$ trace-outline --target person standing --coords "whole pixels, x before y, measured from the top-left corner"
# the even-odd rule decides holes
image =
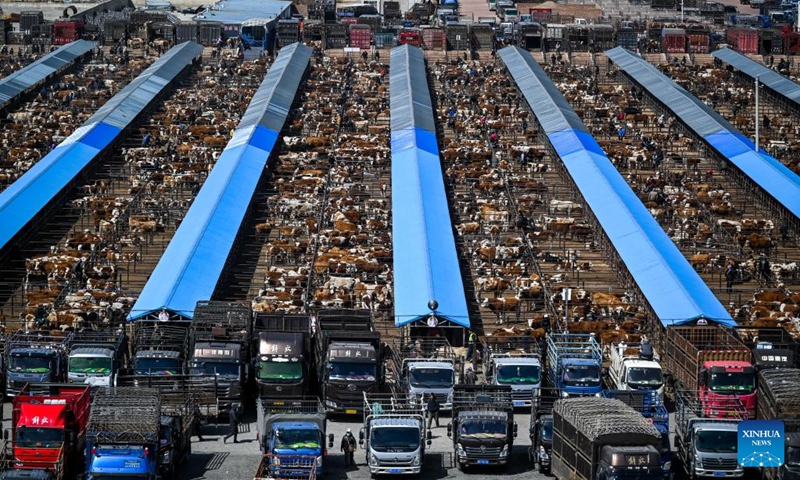
[[[428,429],[429,431],[432,427],[433,420],[435,419],[437,429],[439,426],[439,412],[440,406],[434,394],[430,392],[426,406],[428,425]]]
[[[227,439],[231,437],[234,439],[233,443],[238,443],[237,435],[240,422],[239,417],[239,404],[233,404],[229,413],[229,422],[230,430],[228,435],[223,438],[223,443],[226,443]]]
[[[351,429],[348,428],[344,437],[343,435],[340,449],[344,454],[345,464],[345,468],[352,466],[356,466],[354,457],[354,453],[356,449],[356,441],[352,433]]]
[[[200,429],[203,415],[198,405],[195,402],[194,409],[193,421],[192,423],[193,435],[197,436],[200,442],[204,441],[203,437],[202,437]]]
[[[476,345],[478,338],[477,334],[473,331],[471,329],[468,338],[468,347],[466,359],[468,362],[472,360],[473,355],[476,355]]]

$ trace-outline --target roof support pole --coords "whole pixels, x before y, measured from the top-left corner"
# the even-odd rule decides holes
[[[757,75],[755,79],[755,151],[758,152],[759,150],[760,138],[759,125],[760,127],[759,120],[759,75]]]

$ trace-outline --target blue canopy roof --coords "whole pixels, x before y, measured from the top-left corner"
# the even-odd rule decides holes
[[[762,149],[756,152],[754,143],[731,125],[707,105],[676,84],[652,65],[637,55],[620,47],[605,52],[609,59],[613,62],[632,79],[645,89],[722,156],[727,159],[785,208],[796,217],[800,217],[800,178],[777,160],[769,155]]]
[[[4,107],[30,88],[37,85],[52,75],[71,65],[79,58],[91,51],[96,43],[83,40],[79,40],[63,46],[21,69],[0,80],[0,108]]]
[[[407,45],[392,49],[390,64],[390,110],[391,114],[393,249],[395,304],[395,325],[402,326],[435,313],[437,317],[468,328],[470,321],[444,184],[433,116],[433,111],[422,50]],[[438,308],[432,313],[428,306],[430,300],[438,301]]]
[[[98,154],[111,144],[123,129],[128,126],[191,61],[202,53],[203,47],[195,42],[186,42],[171,49],[105,104],[79,128],[0,194],[0,235],[0,252],[4,252],[12,240],[63,190],[68,187],[78,174],[97,158]]]
[[[498,52],[532,109],[548,138],[601,226],[662,324],[682,324],[703,318],[727,325],[736,325],[732,318],[627,184],[564,97],[529,53],[516,47],[507,47]]]
[[[197,302],[211,299],[219,281],[255,191],[287,116],[311,57],[312,49],[302,44],[296,43],[283,48],[254,96],[232,138],[219,158],[132,309],[128,320],[139,319],[163,308],[191,319]]]
[[[781,75],[777,72],[755,61],[740,53],[728,48],[723,48],[713,52],[712,55],[716,58],[734,67],[751,78],[754,79],[758,77],[760,82],[768,87],[773,91],[796,104],[800,104],[800,85],[789,79]]]

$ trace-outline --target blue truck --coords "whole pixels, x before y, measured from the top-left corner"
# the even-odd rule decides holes
[[[563,398],[579,396],[600,396],[602,389],[602,349],[593,334],[550,333],[547,337],[547,371],[553,387],[558,390],[559,396]]]
[[[650,420],[662,436],[662,444],[660,448],[662,471],[665,479],[673,478],[672,461],[672,452],[669,440],[670,425],[669,414],[661,396],[655,391],[607,390],[603,390],[603,397],[620,400],[642,414],[646,419]]]
[[[68,346],[71,340],[71,333],[59,336],[48,333],[28,333],[20,332],[11,336],[7,342],[5,363],[6,369],[6,395],[13,397],[28,383],[57,383],[66,382],[67,366],[67,354]]]
[[[257,401],[257,431],[260,450],[267,462],[261,470],[268,471],[274,478],[291,478],[304,477],[309,470],[314,469],[317,476],[323,475],[324,458],[327,454],[326,439],[327,413],[321,402],[316,397],[288,397],[280,399],[260,396]],[[333,447],[333,434],[327,436],[328,448]]]
[[[117,478],[121,480],[155,480],[159,478],[159,443],[161,423],[161,399],[158,391],[151,388],[133,387],[100,389],[93,399],[87,432],[86,473],[86,480],[107,480]]]

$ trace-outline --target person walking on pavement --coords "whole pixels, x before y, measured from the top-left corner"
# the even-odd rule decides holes
[[[230,431],[228,435],[223,438],[223,443],[226,443],[227,439],[231,437],[234,439],[233,443],[238,443],[237,435],[240,422],[239,417],[239,404],[233,404],[229,413],[229,419]]]
[[[341,450],[344,454],[345,464],[345,468],[352,466],[356,467],[354,456],[354,451],[355,453],[357,443],[350,429],[348,428],[345,435],[342,438],[341,446]]]
[[[429,431],[432,427],[433,420],[435,419],[437,429],[439,426],[439,412],[440,406],[434,394],[430,392],[426,406],[427,417],[428,423],[428,429]]]
[[[192,425],[193,431],[193,435],[197,436],[200,442],[204,441],[203,437],[202,437],[200,429],[203,415],[198,405],[196,403],[194,406],[194,416]]]

